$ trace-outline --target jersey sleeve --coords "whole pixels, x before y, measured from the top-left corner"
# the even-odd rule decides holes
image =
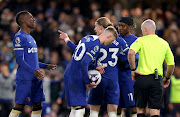
[[[15,39],[13,41],[14,52],[17,64],[21,67],[28,71],[32,73],[34,73],[34,70],[36,69],[34,69],[27,64],[24,60],[24,51],[25,43],[22,37],[15,37]]]
[[[167,44],[167,50],[165,56],[165,58],[167,65],[174,65],[175,64],[174,61],[174,57],[172,52],[170,48],[168,42]]]
[[[44,68],[44,70],[47,66],[47,64],[40,62],[39,61],[39,66],[40,68]]]
[[[88,51],[87,49],[86,53],[81,62],[81,66],[82,74],[83,75],[85,84],[90,84],[88,73],[88,68],[92,63],[94,61],[98,54],[100,49],[99,50],[99,45],[96,45],[96,46],[88,48]]]
[[[76,47],[78,46],[76,45],[71,41],[68,41],[67,44],[70,49],[74,52]]]
[[[130,49],[134,50],[136,54],[139,50],[140,50],[141,46],[140,38],[139,38],[133,43],[132,44],[130,47]]]
[[[121,48],[121,52],[126,54],[127,56],[129,48],[129,47],[126,42],[122,37],[120,42]]]

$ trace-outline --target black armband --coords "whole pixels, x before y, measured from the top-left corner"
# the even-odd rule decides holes
[[[131,69],[131,71],[135,71],[137,69],[135,68],[133,69]]]

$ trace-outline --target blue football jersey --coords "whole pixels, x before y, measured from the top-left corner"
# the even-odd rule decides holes
[[[128,60],[128,56],[127,58],[128,55],[124,53],[120,53],[119,60],[119,62],[126,62],[125,63],[125,64],[124,68],[121,68],[120,66],[120,70],[123,70],[125,68],[130,69],[130,66]],[[130,48],[131,44],[138,38],[134,35],[132,34],[126,37],[123,37],[123,38],[127,43]],[[139,54],[136,54],[135,57],[136,60],[140,59],[139,58]],[[119,37],[121,37],[120,34]],[[120,64],[122,63],[120,63],[118,63]]]
[[[43,68],[45,67],[45,64],[41,63],[39,63],[38,56],[38,51],[36,43],[34,39],[30,34],[25,33],[21,30],[16,33],[16,34],[13,41],[14,51],[15,56],[18,67],[17,71],[16,76],[17,79],[26,80],[33,80],[35,78],[33,74],[34,70],[39,70],[40,66]]]
[[[97,56],[99,52],[100,46],[100,39],[99,41],[98,36],[93,35],[90,35],[86,36],[80,40],[80,41],[76,47],[73,54],[72,58],[64,74],[64,76],[68,76],[72,78],[82,78],[83,81],[87,84],[91,83],[89,81],[89,77],[88,79],[87,74],[83,75],[83,70],[80,68],[82,68],[81,63],[84,58],[86,58],[85,56],[89,55],[91,59],[90,61],[93,62]],[[86,60],[88,61],[90,60]]]
[[[111,77],[111,73],[113,73],[113,74],[115,73],[110,71],[117,71],[117,75],[118,73],[117,64],[120,53],[120,52],[124,52],[128,51],[129,48],[124,39],[120,37],[119,37],[111,44],[106,46],[102,45],[101,46],[100,53],[97,58],[97,66],[105,66],[105,72],[106,73],[102,74],[102,78],[103,77],[110,79],[108,78],[114,79],[112,78]]]

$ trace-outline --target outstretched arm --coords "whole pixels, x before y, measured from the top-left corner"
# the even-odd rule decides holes
[[[63,39],[71,50],[74,52],[74,51],[77,46],[77,45],[74,44],[69,38],[67,34],[59,30],[57,31],[61,34],[59,34],[59,39]]]

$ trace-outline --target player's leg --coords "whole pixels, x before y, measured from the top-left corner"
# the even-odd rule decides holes
[[[117,107],[118,109],[119,99],[120,93],[118,81],[116,81],[116,79],[119,79],[118,78],[118,76],[116,74],[112,74],[112,78],[113,76],[114,78],[115,80],[111,80],[113,79],[108,79],[106,83],[107,85],[106,91],[105,94],[105,102],[107,105],[107,109],[109,117],[117,117]],[[116,76],[117,78],[116,77],[115,79]]]
[[[90,105],[90,116],[88,117],[98,117],[100,109],[100,105]]]
[[[109,117],[117,117],[117,111],[118,105],[112,104],[108,104],[107,107]]]
[[[19,117],[19,116],[22,112],[24,108],[25,105],[23,104],[15,104],[14,108],[12,109],[9,115],[9,117]]]
[[[78,77],[77,78],[73,76],[74,77],[66,76],[65,74],[64,78],[65,88],[65,92],[67,101],[67,105],[70,107],[71,107],[70,117],[84,117],[85,111],[85,106],[87,105],[87,101],[86,100],[87,94],[86,87],[82,79]]]
[[[41,117],[42,108],[42,104],[40,103],[34,103],[33,106],[31,117]]]
[[[146,114],[145,108],[141,108],[137,107],[137,117],[145,117],[145,112]]]
[[[32,81],[22,80],[16,79],[16,88],[15,101],[15,105],[11,112],[10,113],[9,117],[17,117],[21,114],[23,110],[25,105],[30,105],[32,104],[31,99],[31,91]]]
[[[36,79],[32,81],[32,85],[31,94],[33,106],[32,104],[33,108],[32,109],[31,117],[41,117],[42,109],[42,102],[45,101],[45,96],[43,91],[43,87],[42,80],[38,80],[36,77]]]
[[[131,113],[132,117],[137,117],[137,110],[135,106],[133,107],[131,107]]]
[[[131,71],[129,70],[125,72],[121,72],[120,77],[121,78],[119,82],[120,90],[121,90],[120,95],[120,102],[119,107],[124,108],[130,108],[131,110],[131,115],[129,116],[136,117],[137,117],[137,113],[135,105],[134,94],[134,87],[133,87],[135,82],[133,81],[132,80]]]
[[[72,108],[71,106],[71,111],[69,117],[84,117],[85,111],[85,107],[83,106],[73,106]]]
[[[100,109],[100,105],[103,104],[104,99],[104,95],[106,86],[105,81],[106,83],[106,79],[104,78],[102,78],[100,84],[97,84],[99,85],[95,88],[91,88],[89,92],[88,100],[88,104],[90,104],[90,117],[98,117]]]
[[[118,106],[117,113],[117,117],[121,117],[122,108],[119,108]]]

